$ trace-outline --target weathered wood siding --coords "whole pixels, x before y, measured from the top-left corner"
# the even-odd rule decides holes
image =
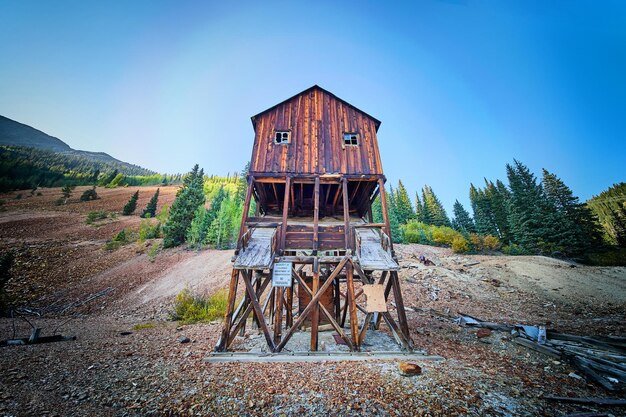
[[[383,174],[376,134],[376,121],[364,113],[345,103],[321,89],[313,88],[270,110],[257,116],[254,121],[256,130],[251,163],[251,172],[310,174]],[[291,144],[274,144],[275,130],[291,130]],[[360,142],[358,146],[343,146],[343,132],[352,132],[360,134]]]

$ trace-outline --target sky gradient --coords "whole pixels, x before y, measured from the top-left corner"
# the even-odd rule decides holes
[[[539,176],[543,167],[561,177],[583,201],[626,178],[626,2],[564,1],[422,1],[409,4],[384,2],[340,2],[72,1],[0,0],[0,114],[57,136],[76,149],[107,152],[116,158],[164,173],[186,172],[197,162],[207,173],[222,174],[241,169],[250,158],[254,136],[249,117],[316,83],[382,121],[378,136],[385,173],[393,185],[401,178],[412,195],[428,183],[450,211],[456,198],[468,208],[468,184],[505,178],[505,164],[517,158]]]

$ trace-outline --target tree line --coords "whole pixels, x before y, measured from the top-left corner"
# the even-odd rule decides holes
[[[394,240],[398,242],[456,245],[458,251],[502,248],[505,253],[516,254],[541,254],[579,257],[606,245],[626,246],[626,185],[622,183],[614,186],[586,203],[582,203],[559,177],[544,169],[540,180],[521,162],[515,160],[512,164],[506,164],[507,183],[501,180],[491,181],[486,179],[483,186],[469,185],[469,195],[472,214],[456,199],[453,208],[453,216],[450,218],[432,188],[427,185],[416,196],[413,204],[401,180],[388,194],[389,217]],[[381,205],[378,197],[373,206],[375,221],[382,221]]]
[[[28,147],[10,146],[0,146],[0,193],[20,189],[33,189],[37,187],[62,187],[68,185],[74,186],[85,185],[115,186],[163,185],[181,183],[182,174],[169,175],[159,174],[136,165],[110,160],[102,160],[90,158],[81,154],[62,153]]]

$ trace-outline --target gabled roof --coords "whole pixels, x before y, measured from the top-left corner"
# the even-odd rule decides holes
[[[312,90],[317,89],[325,93],[338,100],[344,104],[363,114],[371,119],[375,122],[376,130],[377,132],[381,123],[378,119],[377,119],[344,100],[338,97],[329,91],[324,89],[317,85],[313,85],[313,86],[273,106],[251,117],[253,128],[257,129],[255,125],[256,118],[274,109],[278,106],[282,105],[299,96],[306,94]]]

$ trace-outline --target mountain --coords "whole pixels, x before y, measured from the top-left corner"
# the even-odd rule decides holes
[[[155,174],[155,172],[138,166],[121,161],[103,152],[95,152],[72,149],[70,146],[60,139],[47,134],[30,126],[21,123],[0,115],[0,146],[15,146],[32,148],[59,153],[69,156],[76,156],[88,159],[101,164],[113,164],[120,172],[131,175],[148,175]]]

